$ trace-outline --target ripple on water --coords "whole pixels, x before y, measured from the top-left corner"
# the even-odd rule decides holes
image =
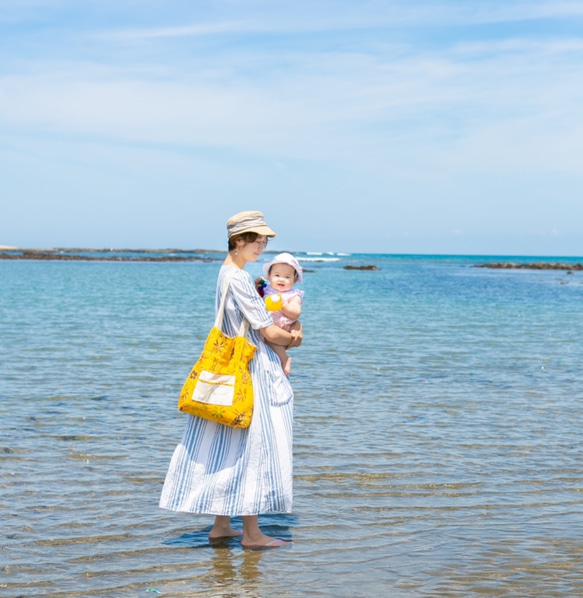
[[[390,595],[396,597],[583,596],[582,469],[583,380],[580,365],[583,343],[579,289],[560,286],[541,274],[492,273],[421,261],[388,263],[378,272],[345,273],[337,266],[316,267],[306,278],[305,345],[294,354],[292,381],[296,392],[294,516],[262,516],[261,522],[268,532],[295,540],[292,548],[274,551],[245,551],[235,539],[220,547],[208,545],[209,518],[160,511],[156,505],[170,455],[182,432],[183,416],[176,411],[176,397],[210,322],[216,265],[163,264],[1,264],[4,285],[0,310],[0,337],[9,349],[0,355],[0,588],[2,596],[141,596],[151,587],[168,596],[326,596],[343,597]],[[372,291],[385,312],[369,301]]]

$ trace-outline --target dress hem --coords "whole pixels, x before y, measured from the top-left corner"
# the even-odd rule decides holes
[[[208,510],[201,510],[191,511],[187,509],[158,506],[162,509],[182,513],[189,513],[195,515],[202,515],[223,516],[234,517],[253,516],[273,514],[292,514],[293,510],[273,510],[248,513],[232,513],[218,512],[210,509]]]

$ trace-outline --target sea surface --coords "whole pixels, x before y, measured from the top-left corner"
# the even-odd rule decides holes
[[[181,438],[185,417],[177,411],[177,396],[212,324],[218,260],[185,263],[0,261],[0,597],[285,597],[583,597],[583,272],[485,269],[474,266],[494,261],[538,261],[546,258],[298,254],[304,266],[304,346],[291,351],[295,401],[293,514],[264,516],[259,520],[268,533],[295,541],[290,548],[259,551],[243,550],[237,540],[215,547],[207,543],[211,517],[162,511],[156,506],[172,451]],[[377,271],[344,270],[347,265],[376,265]],[[247,267],[258,276],[259,263]]]

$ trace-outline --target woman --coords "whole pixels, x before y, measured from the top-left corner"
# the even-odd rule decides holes
[[[215,515],[215,522],[209,534],[210,541],[239,536],[243,547],[256,548],[284,546],[291,543],[262,534],[258,524],[258,514],[274,512],[291,512],[292,498],[292,448],[293,392],[275,353],[265,341],[285,347],[300,346],[302,339],[301,329],[290,333],[274,325],[250,275],[243,270],[247,262],[255,262],[264,250],[269,238],[276,235],[265,223],[261,212],[250,211],[237,214],[227,221],[229,253],[220,270],[217,285],[216,309],[220,303],[224,282],[229,276],[223,331],[230,336],[236,336],[244,316],[249,323],[249,338],[258,348],[250,364],[254,390],[254,410],[251,425],[246,429],[233,428],[189,415],[182,441],[174,452],[161,496],[160,507],[173,510]],[[242,516],[243,531],[231,529],[230,516]]]

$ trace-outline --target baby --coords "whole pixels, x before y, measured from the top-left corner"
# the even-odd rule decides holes
[[[274,324],[290,332],[301,313],[301,308],[304,291],[293,288],[295,283],[302,281],[302,268],[296,259],[290,253],[280,253],[273,260],[263,266],[263,271],[267,281],[258,282],[259,293],[266,298],[270,296],[272,301],[280,295],[282,305],[280,310],[272,312]],[[280,359],[285,374],[289,375],[291,368],[291,360],[283,346],[270,344],[273,349]]]

